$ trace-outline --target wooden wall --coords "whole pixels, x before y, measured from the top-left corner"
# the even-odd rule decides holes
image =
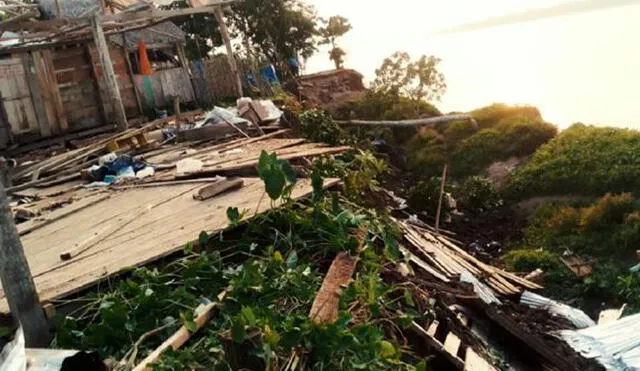
[[[2,95],[2,99],[7,115],[13,135],[27,134],[38,129],[38,123],[31,97],[22,60],[19,55],[12,55],[7,58],[0,60],[0,91]]]
[[[142,98],[144,104],[151,107],[165,107],[172,105],[172,96],[179,96],[181,104],[182,103],[195,101],[195,95],[190,76],[186,68],[178,67],[154,72],[153,75],[147,76],[139,75],[135,75],[135,81]]]
[[[123,48],[111,43],[110,56],[116,76],[121,98],[127,117],[136,117],[141,115],[138,106],[135,93],[135,86],[129,74],[129,70]],[[95,68],[98,79],[100,90],[100,95],[105,103],[105,112],[108,121],[112,121],[116,119],[113,115],[113,108],[108,95],[107,86],[104,78],[99,56],[95,46],[93,43],[89,45],[91,55]]]

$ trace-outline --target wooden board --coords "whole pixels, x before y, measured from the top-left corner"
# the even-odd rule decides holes
[[[197,240],[200,231],[215,232],[228,228],[226,209],[232,206],[247,211],[247,218],[270,208],[271,201],[264,194],[264,186],[261,180],[254,178],[244,178],[244,188],[204,201],[193,200],[192,194],[207,183],[136,189],[114,192],[109,199],[35,230],[22,238],[25,251],[41,300],[46,301],[62,298],[106,279],[129,267],[140,266],[181,250],[187,242]],[[60,253],[93,240],[101,240],[95,246],[66,262],[61,261]],[[296,199],[312,193],[310,181],[306,179],[299,181],[292,194]],[[145,208],[153,208],[130,222],[130,216]],[[0,303],[0,312],[7,313],[8,307],[4,297]],[[326,186],[335,185],[339,180],[331,179],[324,182]]]
[[[23,63],[20,58],[10,58],[12,59],[0,60],[0,91],[2,94],[2,100],[5,107],[11,128],[14,135],[29,133],[39,133],[39,129],[37,117],[32,103],[31,96],[25,74]]]

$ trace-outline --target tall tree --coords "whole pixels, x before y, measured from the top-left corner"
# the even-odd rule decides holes
[[[246,0],[232,5],[234,27],[239,34],[237,35],[245,40],[245,47],[252,48],[254,54],[260,54],[276,65],[280,65],[292,57],[309,58],[316,50],[314,39],[317,35],[316,22],[317,18],[314,7],[305,4],[299,0]]]
[[[321,44],[330,44],[331,46],[329,53],[330,60],[334,62],[337,70],[343,68],[345,51],[337,45],[337,39],[350,31],[352,27],[348,19],[342,16],[332,16],[328,20],[322,19],[323,26],[319,30],[321,38],[322,36]]]
[[[216,47],[222,44],[222,40],[218,28],[218,24],[213,14],[197,14],[171,20],[186,33],[186,45],[185,50],[188,59],[199,59],[205,57]],[[187,0],[177,0],[166,6],[160,7],[167,10],[176,9],[189,8],[190,6]]]
[[[385,59],[381,67],[376,70],[376,77],[373,83],[372,88],[379,93],[406,97],[412,100],[417,107],[421,101],[431,102],[440,99],[446,90],[447,86],[445,80],[444,74],[438,70],[438,66],[441,60],[433,56],[421,56],[417,61],[412,61],[408,53],[404,52],[396,52],[390,57]]]

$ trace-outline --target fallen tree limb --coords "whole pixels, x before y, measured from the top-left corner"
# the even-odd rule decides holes
[[[394,121],[370,121],[360,120],[336,121],[336,123],[345,126],[377,126],[394,127],[398,128],[436,125],[453,121],[468,121],[473,125],[476,130],[479,128],[474,118],[468,115],[449,115],[447,116],[443,116],[421,119]]]

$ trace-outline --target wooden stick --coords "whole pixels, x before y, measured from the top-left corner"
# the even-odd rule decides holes
[[[151,369],[150,365],[158,361],[162,354],[171,347],[175,351],[187,342],[193,335],[184,325],[180,329],[164,342],[139,364],[132,371],[138,371],[149,370]],[[195,321],[196,327],[196,331],[200,330],[211,318],[214,310],[218,307],[225,298],[227,294],[227,290],[225,290],[220,294],[218,296],[217,301],[210,303],[203,307],[199,307],[200,310],[196,310],[196,317]]]
[[[444,196],[444,192],[446,181],[448,164],[445,164],[443,170],[440,189],[439,196],[438,204],[436,213],[435,230],[436,234],[439,234],[439,229],[441,213],[443,197]]]

